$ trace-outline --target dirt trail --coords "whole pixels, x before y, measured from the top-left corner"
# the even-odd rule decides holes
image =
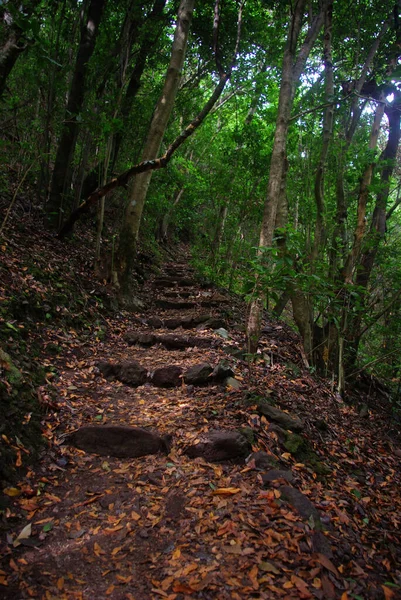
[[[385,580],[397,582],[397,521],[401,513],[399,498],[395,494],[398,459],[384,441],[377,438],[377,459],[370,454],[370,438],[377,435],[375,422],[363,423],[366,439],[361,439],[360,420],[353,409],[339,404],[332,394],[305,371],[296,350],[297,338],[280,325],[270,324],[265,330],[265,352],[251,372],[238,352],[243,336],[237,301],[213,289],[198,285],[186,263],[171,262],[147,284],[148,311],[139,317],[120,317],[110,322],[106,338],[92,347],[72,348],[69,355],[58,357],[57,406],[48,411],[48,436],[53,444],[36,471],[28,474],[27,485],[35,489],[24,505],[26,520],[33,527],[14,549],[16,534],[11,536],[3,565],[8,585],[1,588],[2,598],[147,600],[153,599],[334,598],[382,598]],[[88,453],[66,444],[66,434],[87,424],[111,424],[138,427],[173,436],[171,452],[122,459]],[[186,456],[186,449],[200,443],[209,431],[237,432],[245,430],[250,450],[266,452],[245,463],[243,450],[221,462]],[[122,382],[117,375],[105,379],[99,364],[115,366],[135,359],[151,374],[161,367],[176,365],[183,369],[176,387],[157,387],[150,374],[146,382],[136,387]],[[291,434],[276,417],[266,416],[256,400],[243,401],[247,391],[262,395],[290,414],[302,418],[303,434]],[[202,385],[186,383],[186,370],[202,362],[231,368],[234,374],[215,378],[210,373]],[[304,460],[288,446],[289,439],[301,445],[307,441],[311,452],[304,451]],[[387,587],[386,598],[397,598],[398,589]],[[182,349],[171,349],[171,338],[181,340]],[[353,449],[344,441],[360,435]],[[329,467],[326,459],[335,453],[337,457]]]

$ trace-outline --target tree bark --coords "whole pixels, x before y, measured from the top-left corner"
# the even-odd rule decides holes
[[[65,209],[64,197],[65,188],[78,134],[79,124],[78,118],[83,106],[85,94],[85,89],[88,70],[88,64],[94,50],[100,22],[106,0],[91,0],[88,10],[86,22],[81,31],[81,36],[65,114],[64,124],[57,151],[53,172],[49,199],[46,207],[47,221],[50,228],[57,229],[61,226]]]
[[[181,76],[195,0],[181,0],[172,48],[171,57],[163,88],[162,93],[156,106],[141,158],[141,162],[151,161],[157,157],[173,107]],[[121,283],[126,286],[132,267],[132,261],[138,236],[143,209],[152,175],[152,170],[137,175],[129,189],[128,204],[119,241],[119,247],[117,259],[117,266],[121,276]]]
[[[25,37],[23,29],[16,23],[13,15],[13,11],[8,8],[7,3],[0,12],[0,17],[3,22],[3,26],[6,31],[3,44],[0,50],[0,97],[3,95],[7,80],[18,58],[26,49],[29,45],[29,41]],[[24,13],[25,18],[30,17],[34,11],[36,7],[40,4],[40,0],[28,0],[21,4],[15,3],[16,6],[13,6],[14,11]]]
[[[264,248],[272,247],[277,213],[281,205],[286,202],[285,193],[286,147],[291,114],[296,88],[310,52],[323,24],[325,10],[329,0],[324,1],[318,14],[313,20],[310,26],[304,42],[297,55],[297,43],[301,32],[306,3],[304,0],[298,0],[294,5],[293,11],[283,58],[282,75],[275,132],[269,174],[269,181],[259,242],[259,256],[261,256]],[[263,292],[258,281],[256,281],[254,293],[248,312],[246,339],[248,354],[254,355],[258,346],[263,308]]]

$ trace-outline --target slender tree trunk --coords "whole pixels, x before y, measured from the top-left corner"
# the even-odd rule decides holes
[[[181,199],[185,191],[185,187],[183,187],[174,193],[174,198],[165,214],[164,215],[160,224],[158,235],[158,239],[164,244],[168,239],[168,232],[170,224],[170,219],[175,207],[177,206]]]
[[[100,22],[106,0],[91,0],[87,15],[86,22],[81,31],[81,35],[65,116],[63,129],[58,147],[53,171],[50,194],[46,208],[48,225],[55,230],[61,226],[63,213],[65,209],[65,204],[63,200],[69,172],[78,134],[79,124],[78,117],[83,107],[88,69],[88,64],[94,50]]]
[[[185,57],[187,42],[191,23],[195,0],[181,0],[175,32],[170,62],[161,96],[156,106],[140,162],[151,161],[157,157],[174,103],[180,80]],[[121,277],[121,282],[126,288],[132,267],[132,262],[139,231],[142,213],[152,175],[151,171],[136,176],[129,190],[128,205],[119,241],[118,266]]]
[[[13,11],[7,6],[8,2],[2,10],[0,6],[0,20],[3,21],[3,29],[5,29],[5,35],[2,36],[4,40],[0,50],[0,97],[3,95],[7,80],[18,58],[28,47],[29,43],[25,37],[24,30],[16,23],[13,12],[22,12],[27,16],[31,16],[36,8],[40,3],[40,0],[27,0],[22,3],[13,2]]]
[[[333,127],[334,107],[331,100],[334,96],[334,89],[332,55],[331,43],[332,35],[332,23],[333,3],[329,3],[325,16],[324,48],[323,52],[325,71],[325,101],[326,107],[323,118],[323,130],[321,154],[317,168],[314,187],[316,206],[316,220],[314,242],[313,249],[311,255],[311,264],[313,268],[325,240],[325,227],[324,214],[325,210],[324,193],[324,179],[327,156],[332,135]]]
[[[353,246],[346,260],[343,271],[343,276],[345,283],[351,283],[354,268],[359,258],[362,242],[366,228],[366,211],[369,194],[369,187],[371,183],[376,160],[372,160],[366,167],[361,178],[358,197],[357,222],[354,234],[354,239]],[[369,143],[369,151],[374,152],[377,147],[378,139],[380,131],[380,125],[384,114],[385,102],[384,94],[381,94],[376,110],[371,132]]]
[[[269,175],[268,191],[264,211],[259,243],[259,249],[272,247],[277,213],[282,203],[286,201],[285,195],[286,147],[291,114],[296,88],[310,52],[323,24],[325,10],[329,0],[323,2],[319,13],[313,20],[310,26],[304,42],[297,55],[297,43],[301,32],[306,3],[304,0],[298,0],[294,5],[283,58],[282,75],[276,124]],[[249,306],[248,313],[246,338],[248,354],[254,354],[258,346],[263,308],[263,293],[257,280],[255,286],[254,297]],[[264,250],[259,250],[260,257]]]

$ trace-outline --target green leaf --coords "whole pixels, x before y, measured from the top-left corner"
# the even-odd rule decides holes
[[[48,532],[52,530],[53,528],[53,522],[50,522],[46,523],[43,527],[43,532]]]

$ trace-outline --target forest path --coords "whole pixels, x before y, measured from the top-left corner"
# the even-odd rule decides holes
[[[397,535],[392,533],[401,523],[400,500],[396,490],[398,458],[377,434],[377,423],[363,421],[306,372],[297,352],[297,337],[282,325],[270,324],[265,327],[264,353],[250,371],[239,351],[243,338],[243,308],[238,301],[194,280],[194,274],[185,262],[171,262],[147,284],[148,311],[139,317],[123,316],[110,321],[105,339],[88,348],[72,336],[69,354],[58,357],[57,401],[50,406],[47,421],[48,437],[54,444],[37,469],[28,474],[23,508],[29,525],[23,537],[9,537],[10,549],[3,563],[8,586],[1,588],[5,598],[146,600],[152,598],[183,599],[304,598],[367,598],[396,597],[397,591],[382,585],[387,579],[397,582]],[[174,437],[168,457],[161,453],[131,458],[101,456],[69,446],[65,434],[87,424],[131,426]],[[127,373],[116,367],[135,360],[150,374],[145,383],[127,385]],[[208,371],[202,384],[185,382],[188,369],[204,363],[224,369],[215,377]],[[197,446],[211,430],[234,433],[234,438],[217,439],[217,446]],[[288,411],[295,421],[287,420],[279,410],[270,414],[259,402],[261,395]],[[156,376],[157,368],[177,366],[183,371],[164,372]],[[245,448],[260,452],[245,464]],[[252,446],[239,434],[240,429],[254,436]],[[288,432],[303,429],[302,435]],[[298,423],[295,412],[304,419]],[[245,395],[256,394],[245,402]]]

